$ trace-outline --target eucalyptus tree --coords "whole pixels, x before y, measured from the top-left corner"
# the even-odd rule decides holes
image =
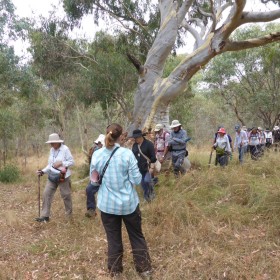
[[[125,29],[131,40],[135,38],[133,42],[139,46],[139,53],[133,54],[129,53],[129,57],[138,71],[138,84],[135,91],[133,112],[130,129],[137,127],[149,128],[156,122],[169,123],[169,104],[184,91],[188,83],[196,73],[208,63],[212,58],[225,52],[242,50],[261,46],[280,40],[280,32],[268,34],[264,32],[260,37],[248,37],[241,41],[236,41],[230,36],[242,26],[249,23],[268,22],[280,18],[280,8],[261,12],[245,11],[246,0],[182,0],[178,1],[162,0],[155,2],[147,0],[140,1],[132,0],[63,0],[65,10],[74,22],[80,19],[86,14],[93,14],[96,20],[110,18],[120,23],[121,27]],[[190,34],[194,39],[193,50],[190,54],[186,54],[184,59],[175,67],[168,77],[163,77],[165,63],[170,53],[176,51],[176,47],[183,44],[185,36],[187,40],[185,46],[190,47],[190,38],[183,35]],[[259,3],[271,2],[263,0]]]
[[[280,122],[280,104],[278,101],[280,97],[280,44],[277,42],[273,44],[251,50],[246,50],[236,53],[226,53],[214,59],[209,65],[204,75],[204,81],[209,83],[210,93],[215,93],[222,97],[226,105],[235,113],[236,117],[243,125],[259,123],[270,129]],[[262,32],[260,26],[249,28],[242,30],[235,35],[236,39],[241,39],[247,36],[247,34],[255,34],[256,37]],[[265,31],[272,33],[280,29],[280,24],[275,24],[267,27]]]

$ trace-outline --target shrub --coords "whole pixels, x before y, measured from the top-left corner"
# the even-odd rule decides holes
[[[4,183],[11,183],[17,181],[19,178],[20,174],[19,170],[16,166],[12,165],[6,165],[5,167],[0,170],[0,181]]]

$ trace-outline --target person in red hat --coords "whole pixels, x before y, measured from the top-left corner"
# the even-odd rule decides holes
[[[224,128],[220,128],[217,133],[218,135],[214,144],[212,148],[216,150],[216,156],[215,165],[226,166],[228,163],[228,156],[230,155],[231,151],[231,149],[228,136],[227,137],[226,132]]]

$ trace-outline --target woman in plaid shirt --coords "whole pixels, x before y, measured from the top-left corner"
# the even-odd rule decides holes
[[[107,127],[105,142],[105,146],[94,153],[91,162],[90,173],[92,178],[94,173],[102,174],[102,172],[113,151],[117,148],[110,160],[98,192],[97,207],[100,209],[102,222],[106,232],[108,243],[108,268],[112,277],[123,271],[122,261],[123,253],[122,235],[121,230],[123,221],[126,227],[131,245],[136,269],[141,275],[146,275],[151,273],[151,262],[146,242],[142,232],[141,221],[141,213],[139,207],[139,199],[134,185],[140,184],[142,177],[139,171],[136,159],[132,151],[119,145],[120,136],[122,135],[122,127],[117,124],[112,124]]]

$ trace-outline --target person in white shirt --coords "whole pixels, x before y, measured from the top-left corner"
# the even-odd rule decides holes
[[[72,213],[72,202],[71,189],[70,178],[71,172],[69,167],[74,165],[74,160],[72,155],[68,147],[62,143],[65,142],[60,138],[58,134],[54,133],[50,134],[47,143],[51,145],[50,153],[48,161],[48,165],[42,170],[37,170],[37,176],[43,176],[46,172],[48,175],[48,179],[44,190],[43,197],[43,202],[42,209],[40,217],[34,219],[39,222],[48,222],[49,220],[52,200],[57,189],[59,186],[61,196],[64,202],[65,209],[65,213],[67,217],[71,217]]]
[[[217,133],[217,135],[218,135],[214,144],[212,148],[216,150],[216,158],[215,165],[226,166],[228,163],[228,156],[230,155],[231,151],[231,149],[228,137],[224,128],[220,128]]]
[[[265,137],[266,141],[265,145],[267,149],[268,148],[269,149],[273,143],[273,136],[272,131],[269,130],[269,128],[266,128],[266,130],[264,132]]]
[[[261,149],[260,145],[261,141],[260,133],[258,131],[257,127],[253,127],[250,132],[248,137],[250,150],[251,157],[253,160],[257,160],[260,157],[261,153]]]
[[[247,134],[243,129],[242,131],[240,125],[236,125],[235,127],[236,135],[234,145],[234,149],[238,149],[239,157],[239,162],[242,164],[244,160],[244,154],[247,150],[248,140]]]

